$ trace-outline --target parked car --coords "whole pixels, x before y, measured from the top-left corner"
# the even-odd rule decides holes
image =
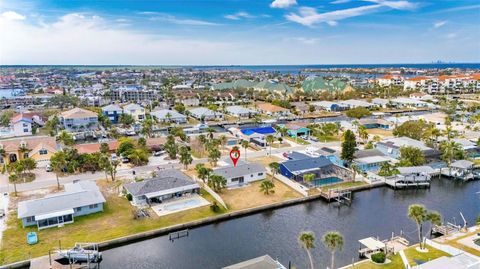
[[[5,216],[5,212],[3,208],[0,208],[0,217],[4,217]]]
[[[162,151],[155,151],[153,154],[153,156],[160,156],[164,154],[166,152]]]
[[[53,170],[52,166],[49,164],[47,164],[46,168],[46,172],[52,172]]]
[[[119,159],[118,158],[116,154],[117,153],[112,153],[111,156],[111,161],[115,161]]]
[[[122,163],[129,163],[130,161],[130,159],[126,157],[122,157],[121,160]]]

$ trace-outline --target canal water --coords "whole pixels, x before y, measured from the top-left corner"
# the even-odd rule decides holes
[[[202,269],[218,268],[266,254],[276,258],[287,267],[290,262],[299,269],[308,268],[307,255],[300,246],[297,239],[300,232],[305,230],[316,232],[316,248],[312,250],[316,268],[325,268],[330,256],[321,243],[321,237],[326,231],[339,230],[344,236],[344,247],[337,255],[337,266],[349,265],[353,259],[358,260],[359,239],[371,236],[377,236],[383,239],[390,237],[393,231],[397,236],[402,230],[411,242],[416,242],[417,236],[414,223],[406,216],[408,206],[413,203],[422,203],[430,209],[439,211],[447,222],[463,224],[460,214],[462,211],[469,224],[473,224],[480,211],[480,181],[466,183],[435,178],[430,189],[414,190],[394,190],[384,187],[356,193],[352,205],[339,207],[335,204],[328,204],[320,200],[239,218],[190,230],[189,236],[172,242],[165,236],[155,238],[109,250],[103,252],[104,259],[101,268],[142,269],[161,268]]]

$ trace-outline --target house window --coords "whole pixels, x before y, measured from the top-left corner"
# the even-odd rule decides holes
[[[27,223],[35,221],[34,216],[29,216],[31,217],[27,217],[26,220]]]
[[[263,176],[263,173],[258,173],[258,176]]]
[[[91,209],[98,208],[98,204],[92,204],[94,205],[89,205],[89,209]]]
[[[82,207],[79,207],[75,208],[76,213],[77,212],[80,212],[82,209]]]
[[[30,131],[26,128],[24,129],[23,130],[24,133],[26,133]]]
[[[40,155],[44,155],[48,154],[48,153],[47,149],[40,149],[39,152]]]
[[[28,127],[28,124],[24,123],[23,126],[24,127]]]

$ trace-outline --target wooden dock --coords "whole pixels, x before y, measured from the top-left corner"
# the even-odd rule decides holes
[[[454,233],[460,230],[460,226],[457,226],[453,224],[449,223],[445,224],[447,225],[433,225],[431,232],[431,234],[449,235],[450,234]]]
[[[61,264],[55,260],[60,259],[60,258],[58,254],[54,253],[55,254],[51,254],[51,260],[49,256],[44,256],[36,258],[33,258],[30,262],[30,269],[89,269],[100,268],[98,264],[89,264],[91,265],[83,264]]]

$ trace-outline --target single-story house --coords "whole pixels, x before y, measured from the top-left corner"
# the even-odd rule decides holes
[[[143,181],[130,183],[123,185],[124,191],[132,196],[132,203],[139,206],[148,205],[155,203],[161,203],[164,201],[173,199],[187,195],[195,194],[200,192],[200,186],[186,175],[180,171],[175,169],[167,169],[159,171],[157,176]]]
[[[164,122],[184,123],[188,122],[187,121],[187,117],[185,115],[181,114],[175,110],[164,109],[160,109],[149,113],[159,121]]]
[[[341,101],[340,104],[348,108],[349,109],[360,107],[368,108],[372,108],[376,106],[375,104],[364,101],[363,100],[349,99],[350,100]]]
[[[300,114],[304,114],[309,112],[310,108],[310,105],[304,102],[292,102],[290,103],[294,110]]]
[[[390,104],[390,100],[381,98],[373,98],[371,102],[375,105],[379,107],[385,108]]]
[[[224,115],[222,113],[213,111],[207,108],[201,107],[197,107],[199,108],[195,108],[189,109],[190,115],[195,118],[199,120],[210,120],[223,119]]]
[[[266,178],[266,170],[264,166],[260,164],[255,163],[239,162],[236,166],[230,165],[222,167],[217,168],[213,170],[213,174],[217,175],[222,176],[227,180],[227,187],[234,187],[243,185],[252,182],[264,179]]]
[[[284,116],[288,116],[290,113],[288,109],[278,106],[268,103],[262,103],[257,105],[257,110],[262,113],[271,116],[280,117]]]
[[[367,129],[383,129],[388,130],[394,127],[394,123],[380,118],[364,118],[366,119],[361,119],[359,120],[359,124],[363,126]]]
[[[98,152],[100,152],[101,144],[103,143],[87,143],[83,144],[77,144],[73,147],[78,151],[79,154],[83,154],[87,153],[90,154]],[[119,144],[117,140],[113,140],[106,142],[109,148],[109,152],[115,152],[117,149]]]
[[[242,106],[229,106],[225,108],[227,114],[229,114],[239,118],[250,118],[259,113],[253,109],[244,107]]]
[[[334,148],[330,147],[322,147],[316,151],[316,153],[329,159],[330,161],[339,166],[343,166],[346,164],[345,163],[341,158],[341,150],[339,149]]]
[[[279,262],[275,260],[268,255],[264,255],[264,256],[259,257],[248,260],[222,268],[223,269],[286,269],[286,267],[284,266]]]
[[[61,226],[65,224],[73,223],[75,217],[81,216],[103,211],[103,206],[106,201],[95,182],[93,181],[77,181],[79,182],[68,183],[64,185],[66,191],[37,199],[18,202],[18,218],[22,220],[23,227],[37,225],[38,229],[42,229]]]
[[[391,105],[397,107],[397,108],[412,107],[427,107],[429,104],[423,101],[417,100],[419,99],[414,99],[402,97],[397,97],[399,98],[391,99],[390,101]]]
[[[123,109],[119,106],[115,104],[112,104],[102,107],[102,114],[108,118],[113,124],[115,124],[119,123],[120,116],[123,114]]]
[[[310,129],[306,127],[309,124],[299,122],[297,123],[293,123],[281,124],[277,125],[281,127],[287,129],[287,132],[289,136],[294,138],[302,136],[309,136],[310,134]]]
[[[393,163],[398,162],[397,160],[387,156],[380,151],[376,149],[370,149],[366,150],[360,150],[355,152],[355,159],[352,161],[363,171],[378,171],[384,163]]]
[[[333,102],[329,101],[319,101],[317,102],[313,102],[312,105],[314,105],[316,109],[320,109],[328,111],[342,111],[348,109],[348,107],[340,103]]]
[[[284,176],[291,179],[308,185],[319,186],[335,183],[352,179],[352,173],[347,169],[333,163],[327,158],[323,156],[313,157],[301,159],[284,161],[280,165],[280,173]],[[311,182],[305,182],[303,178],[305,174],[314,174],[314,180]]]
[[[427,146],[421,141],[416,140],[408,137],[395,137],[378,142],[375,146],[376,150],[377,149],[387,156],[397,159],[401,158],[400,157],[400,149],[406,146],[410,146],[418,148],[422,151],[426,159],[433,159],[439,157],[439,151],[434,149]]]

